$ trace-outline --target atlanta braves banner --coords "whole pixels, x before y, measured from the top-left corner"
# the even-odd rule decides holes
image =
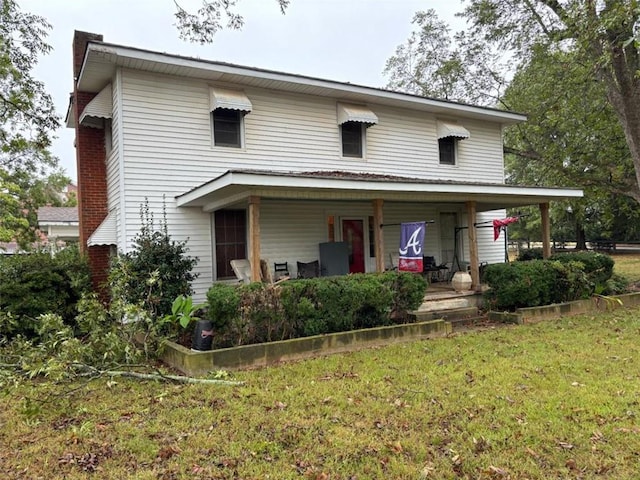
[[[425,222],[415,222],[411,223],[402,223],[401,228],[398,271],[423,272],[423,248],[425,229],[426,227]]]

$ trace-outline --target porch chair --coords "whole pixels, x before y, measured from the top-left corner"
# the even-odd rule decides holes
[[[290,275],[288,268],[288,262],[274,262],[274,276],[275,280],[278,280],[284,277],[289,277]]]
[[[297,262],[297,270],[298,274],[297,277],[305,279],[319,277],[320,271],[319,261],[316,260],[311,262]]]
[[[247,284],[251,283],[251,266],[249,260],[245,259],[236,259],[230,261],[231,266],[239,282]]]

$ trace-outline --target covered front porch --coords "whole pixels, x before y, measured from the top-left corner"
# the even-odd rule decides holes
[[[246,255],[251,267],[251,279],[257,281],[261,279],[260,260],[268,258],[270,263],[288,262],[295,274],[295,261],[311,261],[319,258],[319,244],[339,241],[349,243],[349,256],[364,250],[361,271],[381,272],[393,267],[393,255],[398,249],[399,222],[430,221],[435,224],[429,231],[429,248],[425,247],[426,254],[437,256],[439,263],[454,256],[468,266],[472,279],[472,290],[479,290],[480,261],[503,261],[504,257],[480,258],[482,252],[502,250],[502,246],[492,245],[488,229],[481,229],[478,220],[483,224],[488,215],[504,215],[505,208],[539,204],[542,217],[542,234],[545,257],[551,253],[549,213],[550,201],[583,196],[581,190],[428,180],[394,176],[337,172],[282,172],[251,170],[227,171],[218,177],[176,197],[178,208],[197,208],[213,215],[217,212],[240,209],[246,212]],[[350,243],[347,237],[353,233],[346,226],[353,222],[364,231]],[[212,249],[216,251],[216,236],[214,231]]]

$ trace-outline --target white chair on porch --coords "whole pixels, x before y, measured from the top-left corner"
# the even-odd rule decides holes
[[[247,284],[251,283],[251,266],[249,260],[245,259],[237,259],[230,261],[231,266],[236,276],[240,282]]]

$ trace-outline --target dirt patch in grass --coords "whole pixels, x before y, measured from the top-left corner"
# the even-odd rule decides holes
[[[4,478],[199,479],[276,479],[466,478],[471,479],[636,478],[640,443],[640,367],[640,310],[634,309],[525,325],[467,332],[443,338],[385,347],[234,374],[233,378],[247,382],[241,387],[140,383],[123,379],[96,381],[68,396],[65,389],[36,384],[13,390],[0,398],[0,468]]]

